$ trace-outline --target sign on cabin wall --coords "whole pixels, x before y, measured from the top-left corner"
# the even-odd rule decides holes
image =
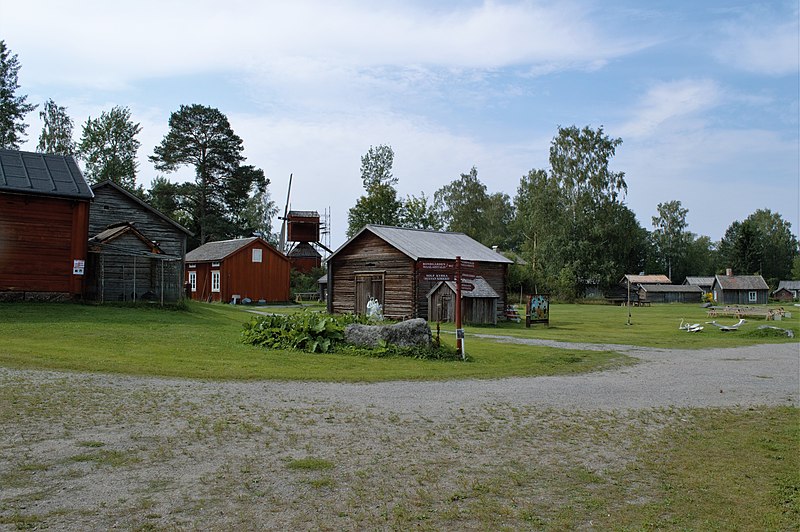
[[[85,261],[83,260],[77,260],[77,259],[73,261],[73,275],[84,275],[85,265]]]
[[[540,323],[549,324],[549,317],[550,295],[529,295],[526,307],[526,327],[530,327],[531,323]]]

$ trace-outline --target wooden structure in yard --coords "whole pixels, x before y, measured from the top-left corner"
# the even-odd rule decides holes
[[[704,293],[711,293],[713,282],[714,284],[715,277],[711,276],[687,276],[684,281],[683,285],[690,285],[699,287]]]
[[[768,304],[769,286],[761,275],[734,275],[732,271],[728,269],[725,275],[716,275],[715,280],[712,286],[712,292],[714,301],[720,304],[731,305]]]
[[[478,277],[468,282],[475,287],[469,291],[462,291],[462,322],[468,324],[496,324],[498,317],[498,301],[500,297],[494,289],[483,279]],[[428,309],[427,321],[455,322],[455,314],[456,284],[452,281],[441,281],[427,293]]]
[[[287,253],[293,270],[308,274],[312,269],[321,267],[322,261],[322,256],[310,243],[314,243],[320,246],[321,226],[320,214],[316,211],[298,211],[294,210],[288,212],[286,217],[287,231],[287,242],[297,242]]]
[[[326,261],[328,272],[328,311],[332,313],[365,313],[367,301],[373,296],[381,303],[384,316],[391,319],[428,318],[428,294],[441,280],[449,280],[426,275],[419,267],[427,261],[434,261],[447,267],[455,264],[456,256],[473,263],[475,268],[469,274],[482,278],[497,295],[496,308],[497,318],[502,319],[507,297],[506,285],[508,266],[512,261],[462,233],[441,232],[376,225],[367,225],[331,255]]]
[[[0,299],[8,300],[76,298],[83,293],[89,217],[89,204],[93,195],[73,158],[57,155],[49,155],[13,150],[0,149]]]
[[[184,296],[184,261],[188,237],[193,234],[187,229],[115,183],[106,181],[92,186],[94,196],[89,215],[89,255],[85,293],[87,299],[101,302],[151,300],[162,302],[176,302]]]
[[[232,240],[209,242],[186,254],[186,281],[189,285],[192,299],[203,301],[242,302],[246,297],[253,302],[284,302],[290,300],[290,264],[288,258],[259,236]]]
[[[653,303],[700,303],[704,293],[700,287],[693,285],[682,285],[642,284],[637,286],[637,300],[639,305]]]
[[[779,301],[787,302],[800,299],[800,281],[796,280],[781,280],[778,285],[777,289],[772,294],[773,298]]]

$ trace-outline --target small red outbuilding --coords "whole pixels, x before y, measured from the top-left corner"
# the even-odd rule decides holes
[[[186,254],[186,281],[190,287],[190,295],[193,300],[231,302],[235,299],[239,302],[246,298],[256,302],[281,302],[290,300],[290,266],[288,258],[259,236],[249,238],[212,242],[208,242]]]

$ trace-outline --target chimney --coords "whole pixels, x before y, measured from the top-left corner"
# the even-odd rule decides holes
[[[499,248],[497,245],[493,245],[495,246],[492,246],[492,250],[497,253]]]
[[[733,272],[732,268],[727,268],[726,271],[726,276],[731,277],[733,276]]]

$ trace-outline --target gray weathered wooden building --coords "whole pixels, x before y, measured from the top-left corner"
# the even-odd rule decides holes
[[[161,302],[176,302],[184,296],[184,261],[188,237],[191,232],[118,185],[109,180],[92,186],[94,197],[89,213],[89,247],[85,293],[87,299],[101,302],[108,301],[124,301],[153,300]]]
[[[715,280],[712,286],[712,292],[715,302],[722,304],[733,304],[737,305],[758,304],[767,304],[769,295],[769,286],[761,275],[734,275],[729,269],[725,275],[716,275]]]
[[[496,324],[498,316],[498,302],[501,296],[483,279],[479,277],[468,281],[475,287],[471,290],[461,292],[462,302],[462,322],[469,324]],[[432,288],[427,295],[428,305],[428,321],[435,321],[450,322],[455,321],[456,282],[450,281],[442,281]]]
[[[471,273],[482,278],[497,295],[497,316],[502,320],[507,297],[506,287],[508,266],[512,261],[462,233],[442,232],[375,225],[367,225],[331,255],[326,262],[328,270],[328,311],[334,313],[364,313],[370,297],[374,297],[382,304],[384,316],[394,319],[417,317],[428,318],[428,294],[439,281],[425,279],[419,273],[419,264],[427,260],[453,264],[457,256],[476,265]]]

